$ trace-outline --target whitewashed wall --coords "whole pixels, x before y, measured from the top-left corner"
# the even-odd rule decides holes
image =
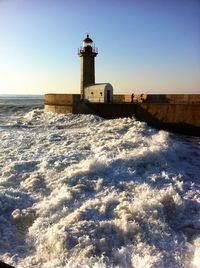
[[[108,102],[108,96],[110,93],[110,101],[114,100],[113,99],[113,88],[111,84],[107,83],[102,83],[104,84],[97,84],[86,87],[85,86],[84,93],[85,98],[83,99],[87,102],[97,102],[104,103]]]

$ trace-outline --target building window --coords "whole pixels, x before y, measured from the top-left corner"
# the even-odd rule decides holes
[[[100,92],[101,97],[102,96],[102,92]]]
[[[90,93],[93,95],[93,92]]]

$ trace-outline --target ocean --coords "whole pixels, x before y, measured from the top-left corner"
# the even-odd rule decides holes
[[[92,115],[78,115],[44,114],[42,96],[5,96],[0,96],[0,260],[16,267],[54,268],[67,267],[88,267],[103,268],[112,267],[135,268],[200,268],[200,138],[174,134],[149,127],[146,123],[137,121],[133,118],[123,118],[108,120]]]

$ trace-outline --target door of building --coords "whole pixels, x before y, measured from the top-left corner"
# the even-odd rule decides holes
[[[107,102],[108,102],[112,101],[110,99],[110,90],[107,90]]]

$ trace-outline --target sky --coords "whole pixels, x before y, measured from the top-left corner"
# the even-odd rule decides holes
[[[98,55],[95,60],[96,76],[96,83],[108,82],[113,85],[114,93],[136,93],[163,94],[168,93],[181,94],[200,94],[200,0],[93,0],[0,0],[0,94],[31,94],[60,93],[80,93],[80,60],[77,54],[77,50],[82,44],[84,37],[89,33],[99,51]]]

